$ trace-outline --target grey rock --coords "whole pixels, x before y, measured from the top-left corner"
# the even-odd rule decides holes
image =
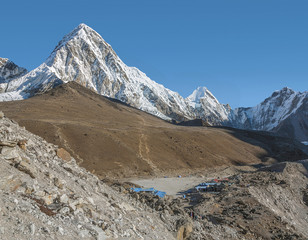
[[[36,167],[31,166],[29,163],[24,160],[23,160],[19,162],[17,166],[17,169],[27,174],[32,178],[35,178],[36,176],[36,172],[37,172],[35,168]]]
[[[29,226],[30,234],[33,235],[35,234],[36,228],[35,224],[30,224]]]
[[[2,146],[1,154],[4,159],[8,160],[12,160],[17,159],[21,160],[21,157],[20,156],[17,148],[13,147],[4,146],[3,148]]]

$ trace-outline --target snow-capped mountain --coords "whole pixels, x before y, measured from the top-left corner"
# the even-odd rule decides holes
[[[7,58],[0,58],[0,93],[5,91],[8,82],[15,78],[21,77],[23,75],[27,73],[27,70],[18,66]]]
[[[99,34],[89,27],[84,24],[80,24],[77,28],[63,38],[45,62],[37,68],[20,78],[14,80],[9,83],[7,90],[5,94],[0,95],[2,101],[28,98],[37,93],[42,92],[64,82],[75,81],[86,87],[91,89],[102,95],[117,99],[137,108],[155,115],[164,119],[175,119],[180,120],[192,118],[189,112],[189,107],[184,98],[178,94],[153,81],[136,68],[125,65],[117,55],[112,48]]]
[[[207,90],[205,95],[196,102],[190,97],[185,99],[177,93],[170,90],[152,80],[135,67],[129,67],[123,63],[108,43],[94,30],[84,24],[81,24],[61,40],[46,61],[37,68],[25,75],[19,78],[9,82],[5,93],[0,94],[0,101],[6,101],[24,99],[45,91],[57,85],[71,81],[75,81],[84,86],[93,90],[99,94],[109,97],[117,99],[130,105],[167,120],[174,119],[180,121],[187,119],[202,118],[213,124],[227,120],[227,112],[224,106],[219,104],[216,98]]]
[[[229,124],[234,127],[238,128],[269,131],[273,131],[278,133],[281,135],[296,138],[303,141],[308,140],[308,92],[296,92],[289,88],[286,87],[279,91],[276,91],[268,98],[261,103],[254,107],[248,108],[238,108],[232,111],[229,117]]]
[[[214,125],[220,125],[225,122],[229,119],[228,117],[230,113],[231,109],[229,105],[224,105],[219,103],[219,102],[209,90],[205,87],[199,87],[195,90],[194,90],[192,94],[186,98],[186,100],[191,108],[190,111],[194,113],[195,118],[200,118]]]

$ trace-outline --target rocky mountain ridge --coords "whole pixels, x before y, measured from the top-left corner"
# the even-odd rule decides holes
[[[306,141],[308,138],[308,92],[296,92],[289,88],[286,87],[279,91],[276,91],[269,97],[255,107],[245,108],[238,108],[232,111],[229,117],[229,124],[233,127],[237,128],[267,131],[272,131],[277,133],[280,135],[297,139],[301,141]]]
[[[211,92],[205,87],[199,87],[195,90],[194,90],[192,94],[185,99],[190,107],[191,107],[191,111],[195,114],[196,117],[204,120],[208,122],[212,125],[220,125],[223,123],[228,121],[231,110],[232,111],[230,106],[228,104],[224,105],[225,104],[220,104],[219,102]]]
[[[7,87],[7,83],[13,79],[20,77],[26,74],[27,72],[27,70],[18,66],[7,58],[1,58],[0,56],[0,93],[1,93],[5,92]]]

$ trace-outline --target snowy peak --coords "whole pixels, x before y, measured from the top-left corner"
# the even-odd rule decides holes
[[[89,41],[89,38],[92,38],[92,36],[98,37],[101,40],[105,42],[101,36],[94,30],[85,24],[83,23],[81,23],[73,30],[69,33],[62,38],[64,39],[61,40],[53,51],[53,53],[57,52],[60,48],[64,46],[70,41],[76,39],[74,40],[80,39],[78,40],[82,39],[86,41]]]
[[[279,92],[285,94],[292,94],[296,92],[291,89],[292,88],[287,87],[282,88]]]
[[[196,90],[194,90],[192,94],[186,98],[187,101],[196,102],[194,103],[199,103],[203,100],[202,99],[207,101],[207,100],[211,101],[216,104],[219,104],[218,100],[217,100],[211,92],[205,87],[204,86],[202,87],[199,86]]]
[[[205,120],[211,124],[216,125],[220,125],[228,120],[228,116],[230,111],[230,108],[226,105],[220,104],[219,102],[209,90],[205,87],[199,87],[195,90],[194,90],[192,94],[186,98],[186,100],[191,108],[192,108],[191,111],[194,112],[195,116],[204,120]]]
[[[277,90],[274,92],[273,93],[271,96],[272,97],[267,98],[269,99],[279,96],[289,97],[291,95],[297,93],[291,89],[287,87],[285,87],[280,90]]]
[[[195,90],[194,90],[192,94],[186,98],[188,100],[194,102],[200,102],[200,99],[205,97],[207,95],[208,89],[205,87],[200,87],[200,86]]]
[[[261,103],[254,107],[248,108],[238,108],[233,111],[230,118],[231,126],[240,128],[249,129],[270,131],[284,129],[284,132],[292,130],[292,134],[290,133],[287,135],[296,138],[306,140],[302,132],[308,132],[308,92],[296,92],[289,88],[286,87],[278,91],[275,91],[271,96],[267,98]]]
[[[7,58],[0,58],[0,83],[6,83],[11,80],[15,78],[19,77],[28,72],[27,71],[27,70],[18,66]]]
[[[8,85],[11,81],[24,75],[27,73],[27,70],[18,66],[7,58],[0,58],[0,93],[1,93],[5,92],[8,86]]]
[[[74,81],[102,95],[117,99],[130,105],[167,120],[175,119],[180,121],[193,118],[185,99],[178,94],[153,81],[142,72],[136,68],[125,65],[117,55],[109,44],[96,32],[85,24],[81,24],[62,39],[46,61],[40,66],[21,78],[9,84],[6,93],[0,96],[1,101],[5,101],[28,98],[38,93],[43,92],[61,83],[66,82]]]
[[[264,100],[261,104],[257,105],[257,108],[259,105],[259,109],[264,108],[270,109],[274,112],[278,112],[276,111],[279,110],[274,108],[280,108],[280,110],[286,114],[290,113],[290,109],[296,110],[302,103],[302,101],[305,97],[307,94],[307,92],[296,92],[289,88],[285,87],[284,88],[278,91],[276,91],[268,98]]]
[[[173,119],[179,121],[195,119],[202,119],[213,125],[225,125],[240,128],[271,131],[278,128],[282,129],[283,122],[295,115],[300,117],[292,117],[292,128],[295,128],[294,122],[298,122],[302,126],[308,126],[308,101],[307,92],[301,93],[286,87],[274,93],[257,106],[249,108],[240,108],[232,110],[229,105],[222,105],[206,87],[199,87],[189,96],[185,99],[177,93],[168,89],[152,80],[137,68],[127,66],[118,56],[107,42],[94,30],[85,24],[80,24],[72,31],[63,37],[46,61],[37,68],[28,73],[25,69],[19,67],[7,59],[0,57],[0,101],[8,101],[25,99],[46,91],[62,83],[74,81],[102,95],[119,100],[134,107],[164,119],[169,120]],[[296,127],[298,132],[296,136],[305,131],[303,127]]]

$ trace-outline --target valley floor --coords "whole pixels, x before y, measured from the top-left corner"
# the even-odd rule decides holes
[[[307,229],[308,225],[308,159],[292,163],[288,162],[279,163],[257,169],[249,166],[221,168],[201,174],[184,176],[140,179],[125,179],[122,184],[126,186],[132,197],[139,201],[148,205],[159,212],[166,212],[172,215],[178,215],[189,216],[189,223],[192,231],[189,235],[189,239],[307,239],[308,235]],[[133,193],[127,185],[127,181],[144,188],[154,188],[167,193],[166,199],[155,201],[150,193]],[[213,178],[220,182],[220,188],[207,191],[196,191],[195,186],[205,182],[213,182]]]
[[[122,179],[121,182],[130,182],[134,184],[139,185],[146,188],[150,188],[153,187],[158,190],[166,192],[169,196],[175,196],[182,195],[183,192],[195,187],[196,186],[201,183],[209,181],[216,178],[225,178],[240,172],[243,171],[255,171],[255,168],[251,166],[233,166],[229,167],[220,167],[202,171],[197,171],[193,174],[173,176],[167,176],[155,178],[136,178]]]

